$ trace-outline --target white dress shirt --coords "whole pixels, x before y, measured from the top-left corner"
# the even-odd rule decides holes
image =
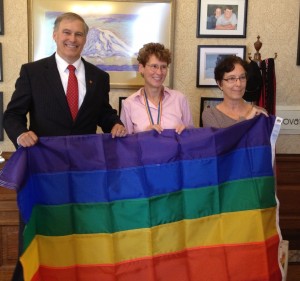
[[[73,63],[73,65],[76,69],[75,73],[78,81],[79,99],[79,109],[84,99],[86,93],[86,89],[85,70],[84,65],[80,57],[78,60]],[[66,93],[68,80],[69,72],[67,68],[69,64],[65,61],[56,53],[55,56],[58,69],[61,79],[65,93]]]

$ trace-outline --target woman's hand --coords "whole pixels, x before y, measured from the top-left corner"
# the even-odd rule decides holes
[[[145,129],[148,130],[155,130],[160,134],[163,130],[163,129],[160,125],[156,124],[152,125],[150,125]],[[187,128],[184,126],[186,125],[180,124],[175,127],[175,131],[176,133],[181,134],[184,129]]]
[[[263,114],[267,117],[269,116],[267,112],[264,108],[257,106],[254,105],[246,116],[245,118],[248,120],[253,118],[258,115]]]
[[[155,125],[150,125],[145,129],[148,130],[156,130],[160,135],[161,133],[163,130],[163,128],[158,124],[153,124]]]
[[[177,125],[175,128],[175,132],[179,134],[181,134],[182,131],[186,128],[185,125],[181,124]]]

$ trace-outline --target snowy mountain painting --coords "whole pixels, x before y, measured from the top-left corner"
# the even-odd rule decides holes
[[[47,4],[39,8],[40,4],[35,9],[41,9],[39,16],[33,18],[32,34],[33,42],[33,61],[38,60],[51,55],[56,51],[56,45],[52,37],[54,22],[58,15],[68,11],[72,11],[82,15],[89,27],[89,32],[87,37],[87,41],[83,50],[82,55],[86,60],[103,70],[108,72],[110,76],[110,84],[114,87],[118,88],[144,85],[144,81],[138,71],[137,55],[140,48],[145,44],[151,42],[159,42],[170,48],[172,29],[171,11],[172,3],[160,3],[148,1],[86,1],[73,1],[79,4],[70,9],[69,1],[53,0],[47,0]],[[165,81],[169,81],[169,75]]]
[[[82,54],[87,60],[96,65],[100,68],[107,71],[137,71],[137,63],[132,65],[132,58],[135,57],[136,59],[136,54],[132,48],[119,38],[112,32],[108,30],[104,30],[98,27],[92,27],[89,31],[86,44]]]
[[[130,14],[113,14],[113,15],[98,17],[86,17],[85,19],[90,28],[88,35],[86,44],[82,54],[87,60],[104,70],[109,71],[136,71],[138,65],[136,58],[138,50],[134,50],[132,46],[132,40],[134,40],[134,34],[132,34],[133,27],[138,16]]]
[[[134,38],[133,27],[139,15],[129,14],[112,14],[114,15],[96,16],[84,16],[85,20],[89,26],[89,31],[86,44],[83,50],[82,55],[86,60],[106,71],[137,71],[138,67],[138,63],[136,59],[138,50],[136,50],[132,47]],[[52,33],[55,18],[62,12],[55,12],[47,12],[45,16],[46,18],[47,29]],[[55,42],[50,43],[45,50],[45,56],[48,56],[55,52],[56,48]]]

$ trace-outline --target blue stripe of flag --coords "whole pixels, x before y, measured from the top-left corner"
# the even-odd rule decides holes
[[[254,178],[274,175],[271,163],[266,163],[265,159],[271,159],[271,152],[270,147],[255,147],[257,148],[240,149],[226,155],[215,157],[193,160],[188,160],[147,166],[105,171],[101,170],[76,172],[72,171],[68,171],[57,173],[33,174],[26,184],[18,194],[19,205],[23,210],[23,215],[25,220],[30,216],[32,208],[36,204],[47,204],[56,205],[74,203],[87,203],[108,202],[126,199],[138,199],[161,195],[185,189],[213,186],[226,182],[241,179]],[[27,203],[22,207],[22,202]]]

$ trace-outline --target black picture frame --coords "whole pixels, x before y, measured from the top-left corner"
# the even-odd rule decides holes
[[[247,20],[248,0],[224,0],[220,1],[212,0],[198,0],[197,19],[197,32],[196,36],[199,38],[246,38]],[[215,15],[217,10],[215,9],[220,9],[219,14],[221,11],[222,17],[226,9],[226,13],[231,13],[231,16],[236,24],[234,29],[230,29],[229,30],[230,26],[226,27],[227,26],[221,24],[219,28],[227,28],[225,29],[217,29],[215,21],[217,20]]]
[[[230,55],[235,55],[245,59],[246,53],[246,45],[218,45],[220,46],[212,45],[198,45],[197,60],[197,72],[196,87],[218,87],[214,78],[214,69],[218,61],[225,56]]]
[[[3,123],[3,92],[0,92],[0,141],[3,141],[4,139]]]
[[[215,106],[224,100],[222,99],[224,98],[210,97],[201,97],[200,104],[200,115],[199,126],[202,127],[203,127],[202,114],[205,108],[212,107],[210,106]]]
[[[4,35],[4,13],[3,0],[0,0],[0,35]]]
[[[0,82],[3,82],[3,67],[2,52],[2,43],[0,43]]]
[[[119,104],[118,111],[120,117],[122,106],[122,101],[128,97],[119,97]]]

